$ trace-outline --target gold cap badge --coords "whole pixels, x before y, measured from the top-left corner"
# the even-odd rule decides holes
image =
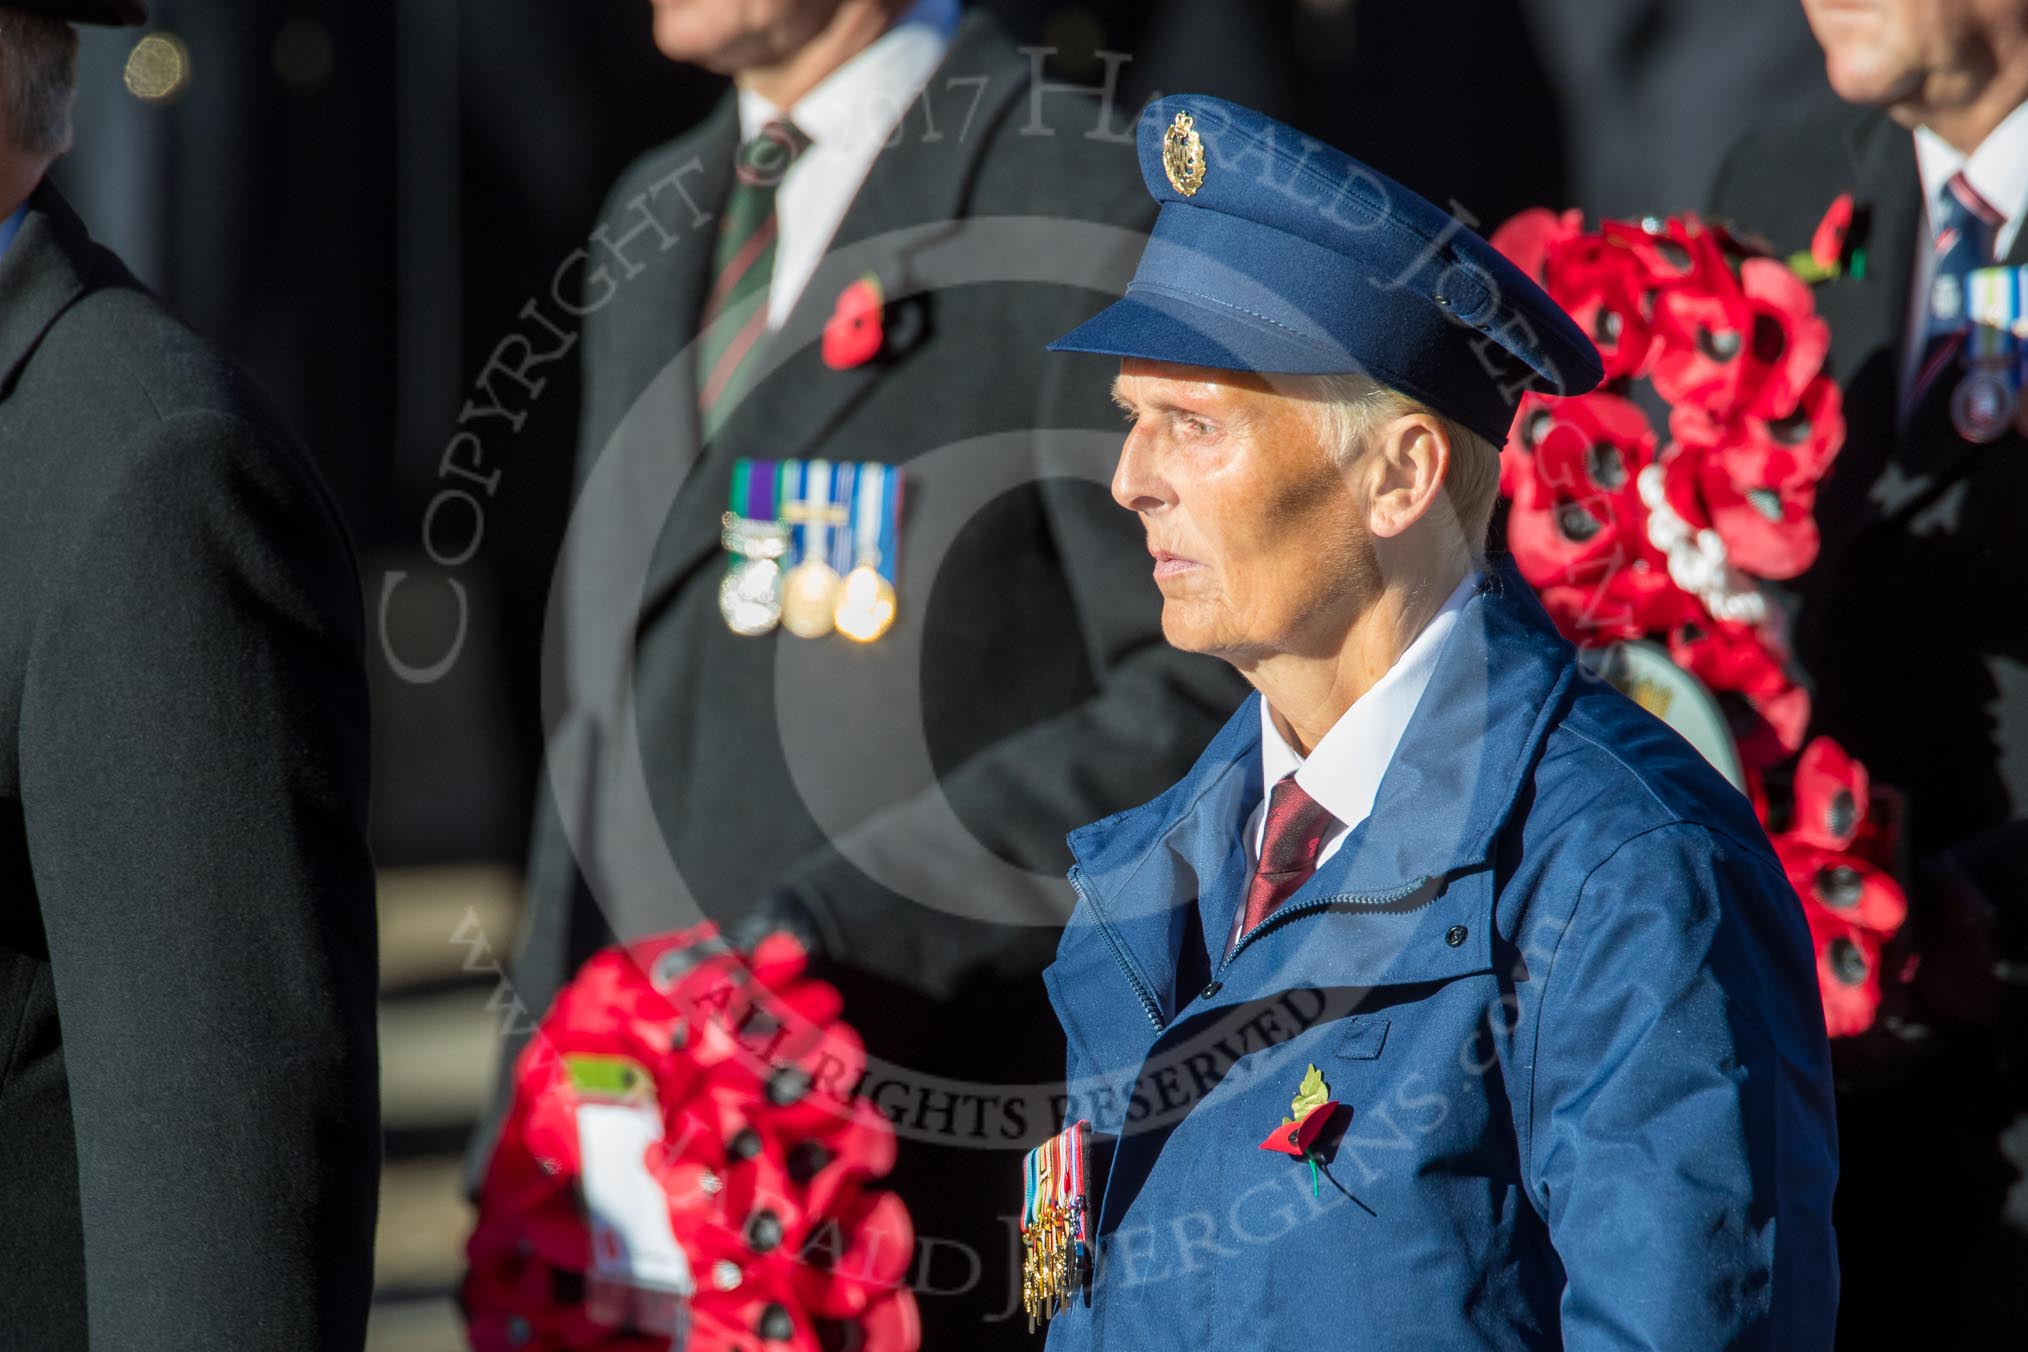
[[[1193,196],[1204,183],[1206,163],[1202,141],[1194,127],[1194,119],[1186,112],[1178,112],[1170,128],[1165,132],[1163,146],[1163,166],[1168,180],[1176,191],[1186,197]]]

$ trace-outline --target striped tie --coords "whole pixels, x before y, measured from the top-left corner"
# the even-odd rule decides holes
[[[1337,820],[1302,788],[1292,771],[1273,786],[1269,799],[1259,859],[1245,899],[1241,934],[1247,933],[1264,921],[1315,872],[1325,834]]]
[[[1950,178],[1933,222],[1932,243],[1934,258],[1922,361],[1912,382],[1905,408],[1915,410],[1945,370],[1950,369],[1964,344],[1969,323],[1965,306],[1969,273],[1992,262],[1996,231],[2004,218],[1980,196],[1960,170]]]
[[[812,142],[788,120],[776,119],[739,148],[734,182],[722,216],[714,254],[714,283],[703,308],[699,360],[699,408],[705,439],[713,438],[747,390],[756,373],[767,329],[768,297],[778,238],[776,199],[782,177]]]

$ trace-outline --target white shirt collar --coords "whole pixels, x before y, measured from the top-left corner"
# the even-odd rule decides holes
[[[1914,134],[1915,152],[1929,218],[1934,221],[1949,179],[1961,169],[1979,195],[2003,214],[2004,221],[1995,238],[1996,256],[2004,257],[2011,249],[2028,209],[2028,102],[2008,114],[1968,157],[1926,127],[1918,127]]]
[[[1381,781],[1439,661],[1444,646],[1465,603],[1476,592],[1482,576],[1469,573],[1389,670],[1340,717],[1305,759],[1284,741],[1263,699],[1261,703],[1264,802],[1275,783],[1293,770],[1301,787],[1348,830],[1369,816]]]
[[[779,330],[799,302],[872,167],[917,96],[945,58],[958,17],[957,0],[918,0],[881,38],[826,77],[788,112],[791,118],[812,143],[783,176],[776,205],[779,235],[767,299],[768,326]],[[737,100],[743,142],[780,114],[772,103],[743,88]]]
[[[958,0],[917,0],[884,35],[819,82],[788,111],[792,121],[816,146],[860,147],[884,141],[901,120],[907,106],[944,55],[958,19]],[[741,87],[737,98],[742,141],[750,140],[783,111],[757,93]]]

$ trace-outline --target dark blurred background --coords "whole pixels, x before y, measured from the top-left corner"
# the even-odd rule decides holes
[[[667,63],[650,44],[646,0],[155,0],[149,31],[87,33],[76,149],[55,175],[96,232],[190,321],[252,368],[291,416],[349,516],[364,574],[376,694],[376,845],[382,869],[388,1146],[376,1349],[456,1347],[453,1289],[465,1222],[455,1164],[493,1068],[492,967],[513,945],[520,861],[540,739],[537,653],[551,562],[566,518],[578,390],[574,359],[544,367],[541,393],[511,390],[527,419],[513,434],[487,433],[485,472],[501,471],[474,555],[448,575],[423,556],[423,524],[446,448],[488,359],[592,224],[606,188],[632,157],[694,124],[723,92],[722,81]],[[1122,53],[1122,116],[1154,90],[1213,92],[1260,107],[1356,154],[1488,230],[1521,207],[1579,205],[1596,217],[1698,208],[1725,146],[1750,121],[1822,84],[1821,60],[1792,0],[995,0],[987,5],[1023,41],[1047,48],[1056,79],[1098,84],[1107,51]],[[396,670],[431,665],[452,649],[458,618],[446,584],[453,574],[470,602],[462,648],[439,680],[418,684]],[[382,606],[390,572],[410,574]]]

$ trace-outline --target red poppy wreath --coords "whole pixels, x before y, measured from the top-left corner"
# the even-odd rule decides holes
[[[914,1298],[903,1282],[915,1248],[910,1217],[896,1195],[870,1186],[892,1167],[896,1143],[888,1119],[855,1092],[866,1062],[859,1036],[840,1020],[838,991],[805,975],[806,952],[785,935],[763,940],[750,955],[737,952],[708,926],[600,952],[565,989],[515,1064],[513,1101],[483,1183],[462,1296],[475,1352],[664,1352],[673,1345],[694,1352],[822,1352],[834,1348],[914,1352],[920,1341]]]
[[[1881,1002],[1882,953],[1906,917],[1905,897],[1889,870],[1897,818],[1891,793],[1870,786],[1864,769],[1827,736],[1806,742],[1810,694],[1795,678],[1781,613],[1761,584],[1803,574],[1819,552],[1814,498],[1845,437],[1840,388],[1823,370],[1830,339],[1810,287],[1845,270],[1852,203],[1842,198],[1829,209],[1809,251],[1781,261],[1696,216],[1606,223],[1588,232],[1578,212],[1527,211],[1505,223],[1491,241],[1540,283],[1594,339],[1607,373],[1598,391],[1571,398],[1526,395],[1501,458],[1507,549],[1565,636],[1595,656],[1629,644],[1652,647],[1654,658],[1721,713],[1724,760],[1754,802],[1801,901],[1815,942],[1828,1030],[1836,1037],[1871,1027]],[[1638,678],[1618,683],[1667,717],[1668,696]],[[1639,666],[1601,660],[1609,673]],[[1647,409],[1667,411],[1659,427]]]

